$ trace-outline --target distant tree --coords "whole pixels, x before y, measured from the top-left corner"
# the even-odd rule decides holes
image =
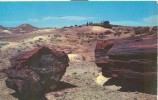
[[[109,21],[103,21],[102,26],[105,28],[112,28],[112,27]]]
[[[89,23],[87,22],[86,26],[89,26]]]
[[[93,25],[93,24],[92,20],[90,23],[89,21],[89,25]]]

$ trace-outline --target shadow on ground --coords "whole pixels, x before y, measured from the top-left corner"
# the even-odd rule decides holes
[[[152,79],[148,80],[150,79],[145,80],[139,79],[128,79],[116,78],[112,78],[114,79],[109,79],[108,82],[105,83],[104,86],[114,85],[119,86],[121,86],[121,89],[118,91],[127,92],[137,92],[135,91],[149,94],[153,94],[156,95],[157,93],[157,81],[155,80],[150,80]]]
[[[74,88],[78,86],[65,82],[61,81],[58,83],[58,84],[56,89],[52,90],[51,89],[47,91],[46,92],[46,93],[58,91],[70,88]]]
[[[48,93],[62,90],[70,88],[73,88],[78,87],[74,85],[66,82],[60,81],[58,84],[57,88],[52,90],[52,89],[49,88],[49,89],[44,92],[44,94]],[[19,98],[21,96],[16,92],[10,94],[12,95],[12,96],[16,98]],[[49,100],[46,98],[42,98],[44,99],[40,99],[43,100]],[[18,99],[21,100],[23,99]],[[32,99],[31,98],[31,100],[32,100]]]

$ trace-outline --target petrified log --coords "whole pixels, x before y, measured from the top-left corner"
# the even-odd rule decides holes
[[[156,73],[157,61],[157,40],[156,36],[150,35],[152,36],[133,37],[128,38],[124,39],[114,39],[102,40],[98,40],[97,45],[95,50],[95,54],[96,62],[97,66],[102,68],[103,75],[107,77],[113,77],[130,78],[137,79],[135,78],[148,79],[155,79],[156,81],[157,71]]]
[[[67,67],[68,67],[69,60],[67,55],[64,52],[55,50],[56,49],[46,47],[42,47],[42,48],[35,49],[28,51],[26,51],[22,53],[11,58],[11,67],[7,69],[6,73],[8,77],[8,78],[6,81],[6,83],[7,87],[8,87],[15,90],[19,95],[19,99],[22,100],[44,100],[44,92],[51,88],[51,89],[55,89],[58,83],[65,72]]]

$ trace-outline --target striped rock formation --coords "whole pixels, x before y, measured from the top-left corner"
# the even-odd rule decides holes
[[[96,62],[97,66],[102,68],[102,72],[104,76],[108,77],[119,78],[144,79],[152,79],[156,80],[157,78],[157,73],[156,69],[157,65],[157,36],[155,35],[148,35],[150,36],[132,37],[124,39],[114,39],[102,40],[98,40],[97,45],[95,50],[95,54]]]

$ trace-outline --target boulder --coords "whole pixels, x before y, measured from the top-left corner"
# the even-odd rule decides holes
[[[28,51],[26,51],[20,54],[16,55],[10,59],[11,63],[11,67],[9,67],[6,71],[8,78],[6,81],[6,83],[7,87],[8,87],[15,90],[19,95],[19,99],[22,100],[45,100],[44,93],[50,89],[55,89],[58,83],[64,74],[68,66],[69,61],[68,57],[65,53],[61,51],[57,51],[56,49],[47,47],[43,46],[45,47],[35,49]]]
[[[132,37],[124,39],[114,39],[102,40],[98,40],[97,45],[95,51],[95,56],[96,60],[95,62],[97,66],[102,68],[102,72],[104,76],[109,77],[118,78],[143,79],[155,79],[156,81],[157,74],[156,70],[157,64],[157,39],[155,35],[149,35],[151,36],[133,37]]]

